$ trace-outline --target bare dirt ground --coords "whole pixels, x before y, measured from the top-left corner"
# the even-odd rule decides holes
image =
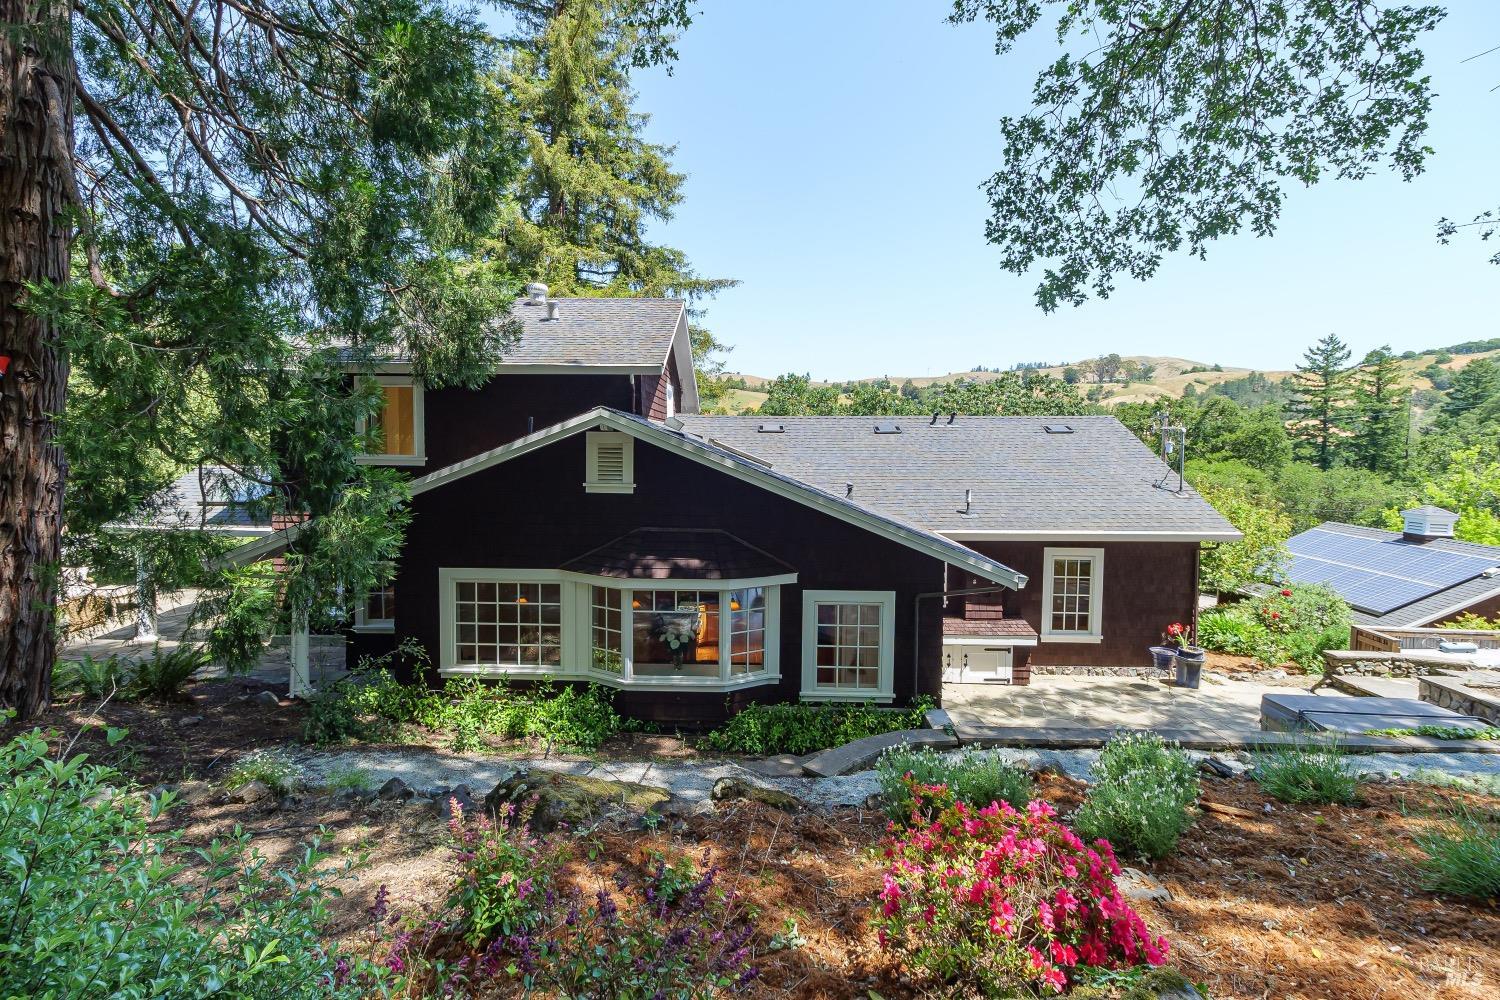
[[[1272,807],[1257,785],[1245,779],[1203,779],[1203,799],[1248,815],[1204,811],[1172,857],[1153,865],[1133,863],[1170,890],[1171,900],[1138,904],[1150,925],[1170,938],[1173,964],[1217,999],[1240,1000],[1390,997],[1491,998],[1500,986],[1500,912],[1495,905],[1437,897],[1423,890],[1413,864],[1422,856],[1412,837],[1440,826],[1454,806],[1500,813],[1500,798],[1403,784],[1367,784],[1360,805],[1348,807]],[[633,824],[600,827],[582,840],[568,875],[586,888],[605,883],[618,868],[641,865],[652,855],[705,858],[755,911],[758,979],[749,996],[902,1000],[923,996],[878,948],[868,920],[881,880],[876,849],[885,825],[882,815],[859,809],[791,813],[738,800],[701,814],[668,818],[652,830]],[[352,943],[364,939],[368,909],[379,886],[388,886],[393,907],[411,914],[441,904],[453,875],[445,845],[445,816],[433,802],[346,801],[315,790],[283,802],[229,802],[218,786],[233,759],[254,748],[289,743],[300,731],[300,708],[290,704],[272,708],[255,700],[264,685],[251,681],[197,683],[181,705],[111,704],[95,714],[82,705],[59,705],[43,722],[71,733],[88,717],[131,732],[113,749],[89,734],[78,745],[122,768],[146,786],[201,777],[211,782],[169,813],[162,827],[180,829],[189,844],[201,844],[240,825],[269,858],[288,861],[320,830],[329,849],[367,854],[367,861],[334,909],[333,935]],[[1044,773],[1037,792],[1066,811],[1081,801],[1082,783]],[[635,753],[683,754],[677,741],[636,735]],[[772,940],[794,922],[803,944],[772,950]],[[203,720],[183,727],[178,721],[192,715]]]

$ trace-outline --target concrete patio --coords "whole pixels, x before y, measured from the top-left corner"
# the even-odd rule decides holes
[[[944,684],[943,703],[956,727],[1026,727],[1052,729],[1161,729],[1259,732],[1261,696],[1270,693],[1307,695],[1306,687],[1272,685],[1250,681],[1225,681],[1216,683],[1206,676],[1200,689],[1181,689],[1163,681],[1138,678],[1034,675],[1029,686],[990,684]]]

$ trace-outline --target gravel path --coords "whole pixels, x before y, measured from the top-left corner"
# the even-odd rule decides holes
[[[873,770],[832,778],[768,777],[729,761],[680,764],[645,761],[604,761],[477,757],[427,750],[373,750],[336,752],[305,751],[294,757],[309,784],[321,784],[332,770],[360,769],[378,785],[395,776],[418,791],[435,791],[466,784],[479,796],[524,766],[661,787],[686,804],[707,800],[715,782],[727,776],[787,792],[815,805],[828,807],[860,805],[879,788]],[[1359,774],[1386,778],[1429,779],[1434,773],[1493,786],[1500,783],[1500,755],[1452,753],[1350,755],[1349,761]],[[1030,770],[1051,769],[1086,782],[1093,780],[1092,766],[1100,754],[1092,750],[1003,749],[967,752],[996,756]],[[1248,770],[1253,758],[1245,753],[1211,755],[1192,751],[1188,754],[1198,761],[1213,755],[1237,772]]]

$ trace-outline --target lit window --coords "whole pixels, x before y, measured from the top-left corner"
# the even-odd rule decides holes
[[[893,655],[892,637],[894,594],[890,592],[847,592],[805,591],[804,596],[804,664],[803,697],[811,699],[823,697],[888,700],[892,697]]]
[[[766,588],[758,587],[729,593],[730,624],[729,631],[729,658],[731,675],[746,675],[760,671],[764,668],[767,619]]]
[[[378,384],[381,400],[378,410],[361,429],[366,436],[368,452],[360,460],[373,464],[420,464],[425,461],[423,435],[423,391],[421,385],[408,378],[380,375],[373,380]]]
[[[630,493],[634,491],[633,438],[626,434],[618,432],[589,432],[586,436],[586,472],[585,487],[587,492],[608,493]]]
[[[592,668],[619,676],[623,670],[622,616],[621,604],[623,598],[620,590],[597,586],[591,586],[591,600]]]
[[[676,409],[675,390],[670,378],[667,378],[665,389],[665,412],[666,418],[670,419],[676,415]]]
[[[458,581],[456,585],[454,615],[455,663],[459,665],[487,665],[542,668],[555,668],[561,665],[562,629],[561,588],[560,584],[487,581]]]
[[[720,593],[707,591],[651,590],[631,591],[632,647],[632,669],[635,677],[658,676],[692,676],[718,678],[720,673]]]
[[[1047,548],[1044,552],[1044,570],[1042,639],[1053,641],[1097,642],[1101,640],[1102,585],[1104,551],[1097,548],[1081,549]]]

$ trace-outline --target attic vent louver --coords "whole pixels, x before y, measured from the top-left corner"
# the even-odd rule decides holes
[[[785,425],[780,423],[761,423],[758,427],[758,433],[785,433]]]
[[[1073,429],[1070,425],[1060,424],[1046,424],[1043,429],[1048,434],[1070,434],[1074,433]]]
[[[879,434],[901,434],[901,429],[898,423],[877,423],[874,428],[874,433]]]

